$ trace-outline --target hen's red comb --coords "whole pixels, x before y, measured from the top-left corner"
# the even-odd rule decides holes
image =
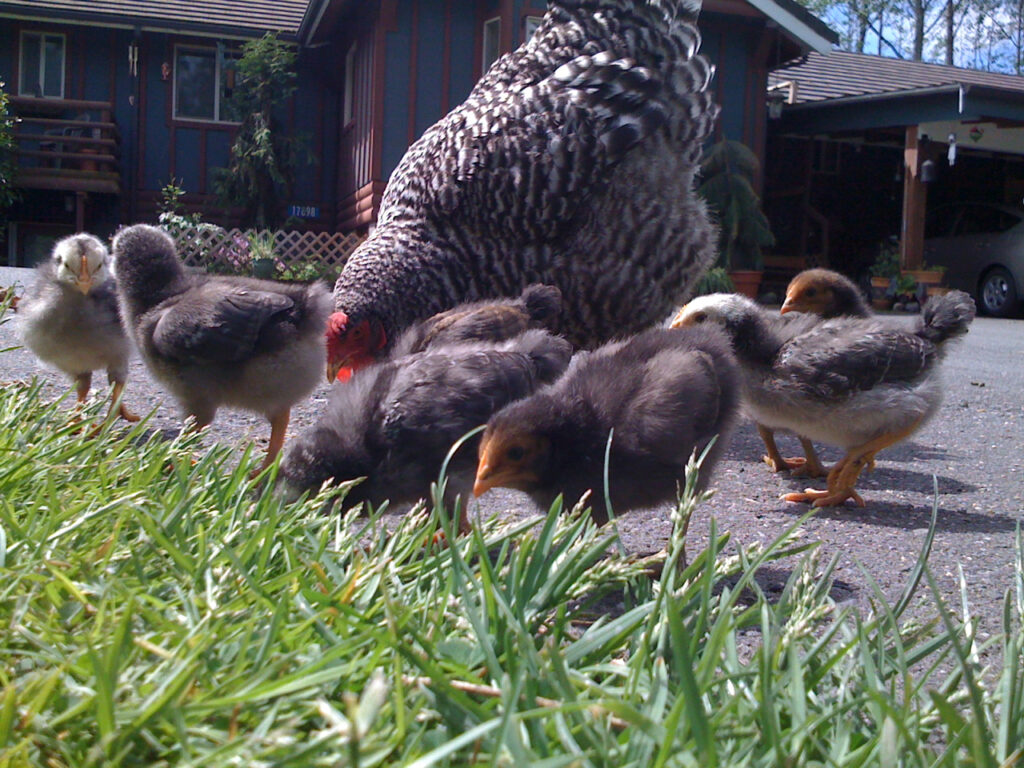
[[[329,315],[327,326],[327,331],[328,335],[343,333],[347,329],[348,323],[348,317],[346,313],[339,311]]]

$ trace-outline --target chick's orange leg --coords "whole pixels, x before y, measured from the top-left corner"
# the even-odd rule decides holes
[[[111,418],[116,407],[120,417],[129,422],[136,422],[140,420],[140,417],[129,410],[123,401],[122,396],[125,386],[124,382],[115,382],[112,387],[110,407],[107,416],[107,421]]]
[[[820,491],[813,489],[806,489],[804,493],[787,494],[783,498],[788,501],[811,502],[815,507],[836,506],[852,498],[858,506],[864,506],[864,501],[854,489],[859,476],[865,467],[873,468],[875,464],[875,456],[881,450],[903,440],[915,431],[922,423],[922,419],[918,419],[902,430],[882,435],[850,451],[829,473],[828,490]]]
[[[807,459],[803,457],[796,457],[784,458],[778,450],[773,431],[762,425],[757,424],[758,431],[766,447],[767,455],[762,457],[764,462],[775,472],[790,470],[795,474],[806,474],[810,476],[823,476],[825,472],[813,451],[813,447],[804,438],[800,438],[805,447],[805,452],[810,445],[810,452]],[[808,462],[813,456],[813,465],[808,470]]]
[[[803,476],[815,478],[827,476],[829,472],[820,461],[817,455],[812,442],[808,438],[800,437],[799,439],[804,450],[806,459],[789,459],[790,462],[799,461],[800,465],[793,468],[792,475],[797,476]]]
[[[272,463],[283,447],[287,428],[290,420],[290,409],[286,409],[270,418],[271,428],[271,433],[266,455],[259,468],[252,473],[253,477],[257,476],[267,468]]]

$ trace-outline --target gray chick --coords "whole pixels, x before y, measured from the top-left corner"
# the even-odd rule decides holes
[[[20,299],[17,308],[19,332],[26,346],[42,360],[72,377],[75,381],[79,406],[84,402],[89,392],[94,369],[106,369],[108,380],[112,385],[109,417],[116,407],[120,416],[128,421],[137,421],[139,417],[129,411],[120,399],[125,386],[131,349],[120,320],[115,285],[110,272],[108,250],[99,239],[89,234],[81,233],[61,239],[55,245],[50,259],[37,268],[35,282]]]
[[[124,320],[152,374],[177,398],[185,414],[194,417],[198,429],[210,424],[221,405],[263,414],[272,424],[267,454],[258,472],[267,467],[282,448],[293,405],[310,394],[324,370],[324,327],[332,304],[326,284],[293,284],[231,276],[214,276],[186,270],[177,256],[173,240],[159,228],[139,224],[122,230],[114,241],[119,299]]]

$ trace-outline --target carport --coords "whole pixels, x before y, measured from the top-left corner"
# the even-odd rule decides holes
[[[772,73],[769,94],[770,115],[766,167],[765,206],[779,240],[779,251],[807,263],[826,264],[856,274],[862,270],[886,236],[899,236],[901,267],[912,269],[921,267],[926,213],[929,204],[968,199],[1019,205],[1024,194],[1024,77],[840,51],[822,54],[811,52],[803,61]]]

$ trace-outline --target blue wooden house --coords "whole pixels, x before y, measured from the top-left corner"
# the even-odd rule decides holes
[[[315,161],[299,169],[289,208],[310,230],[353,231],[373,226],[386,181],[410,142],[464,98],[490,62],[526,40],[545,11],[544,0],[87,0],[0,0],[0,74],[17,117],[20,202],[12,211],[0,263],[27,264],[46,252],[53,238],[82,228],[109,235],[120,223],[155,220],[162,187],[173,181],[186,190],[186,207],[217,223],[233,224],[236,213],[217,205],[212,182],[214,169],[226,165],[236,124],[227,106],[234,78],[232,64],[242,43],[270,31],[297,47],[298,89],[280,118],[288,131],[307,135]],[[827,51],[835,39],[829,29],[791,0],[705,0],[701,21],[705,53],[717,64],[716,90],[724,111],[718,133],[743,141],[763,153],[766,129],[765,91],[769,71],[812,50]]]

